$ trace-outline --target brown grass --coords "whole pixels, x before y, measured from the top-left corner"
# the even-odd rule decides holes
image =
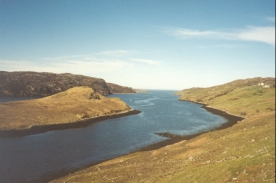
[[[118,98],[106,98],[101,95],[94,92],[93,89],[86,87],[76,87],[60,93],[44,98],[26,101],[9,102],[0,104],[0,130],[21,129],[27,129],[33,126],[56,124],[70,123],[80,121],[86,119],[126,112],[132,110],[125,103]]]

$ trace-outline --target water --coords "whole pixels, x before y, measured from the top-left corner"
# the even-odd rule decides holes
[[[142,111],[140,114],[107,120],[93,124],[84,128],[50,131],[45,133],[21,137],[5,138],[0,138],[0,182],[23,182],[37,180],[43,176],[54,175],[61,171],[67,171],[85,167],[89,165],[135,151],[145,146],[165,140],[166,138],[154,134],[157,132],[165,132],[183,135],[190,135],[215,128],[228,121],[223,118],[210,113],[197,104],[177,100],[178,96],[173,95],[173,91],[149,91],[148,93],[130,94],[116,94],[108,97],[118,97],[125,101],[132,108]]]
[[[0,102],[9,102],[13,101],[26,100],[36,99],[39,97],[0,97]]]

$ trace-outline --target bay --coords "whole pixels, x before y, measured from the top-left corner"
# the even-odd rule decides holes
[[[127,103],[130,107],[141,111],[140,114],[111,119],[92,124],[84,128],[51,131],[44,133],[21,137],[5,138],[0,138],[0,182],[40,182],[49,180],[55,176],[75,170],[132,152],[136,151],[146,146],[165,140],[167,138],[156,135],[156,133],[169,133],[181,135],[190,135],[214,129],[227,122],[225,118],[213,114],[205,110],[198,104],[187,102],[177,100],[179,96],[173,95],[174,91],[151,90],[147,93],[129,94],[115,94],[108,97],[118,97]]]

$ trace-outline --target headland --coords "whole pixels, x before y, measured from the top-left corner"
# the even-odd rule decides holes
[[[88,87],[75,87],[63,92],[43,98],[31,100],[11,102],[1,103],[0,106],[0,115],[1,119],[0,126],[0,137],[15,136],[19,136],[45,132],[47,131],[80,127],[86,126],[92,123],[112,118],[120,117],[128,115],[138,114],[140,111],[132,109],[125,103],[118,98],[107,98],[96,92],[92,89]]]

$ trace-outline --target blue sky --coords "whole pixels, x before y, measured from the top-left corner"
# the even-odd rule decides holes
[[[206,87],[221,84],[235,80],[256,77],[275,77],[275,0],[208,0],[116,0],[4,0],[0,0],[0,70],[9,71],[29,71],[80,74],[104,79],[109,82],[131,87],[145,89],[164,89],[179,90],[192,87]]]

